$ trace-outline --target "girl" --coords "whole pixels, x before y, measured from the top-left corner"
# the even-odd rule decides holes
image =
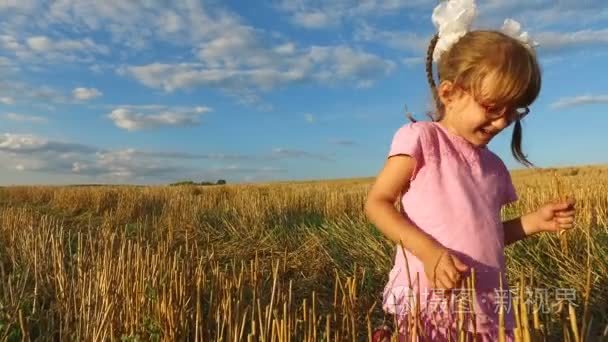
[[[476,325],[468,318],[465,328],[480,340],[494,341],[498,339],[499,306],[503,304],[506,339],[513,340],[514,319],[508,291],[500,291],[509,288],[505,274],[504,246],[536,233],[573,228],[574,202],[558,201],[547,204],[535,211],[506,222],[501,221],[501,207],[518,199],[508,171],[498,156],[487,148],[488,142],[510,125],[514,125],[511,146],[514,157],[524,165],[531,165],[521,150],[522,131],[520,121],[527,115],[541,88],[541,73],[533,50],[526,42],[499,31],[468,31],[468,22],[474,15],[475,7],[471,0],[460,0],[440,4],[435,11],[432,18],[440,32],[432,39],[427,54],[427,75],[436,106],[432,122],[413,122],[400,127],[394,134],[386,162],[369,192],[365,207],[366,216],[380,231],[398,246],[393,267],[384,291],[383,310],[396,315],[401,339],[410,336],[406,324],[413,297],[418,295],[420,299],[420,314],[425,324],[416,332],[433,340],[457,340],[454,303],[456,295],[463,295],[460,282],[474,270],[476,281],[473,302]],[[432,69],[433,61],[437,61],[438,85],[434,80]],[[393,205],[398,198],[401,210]]]

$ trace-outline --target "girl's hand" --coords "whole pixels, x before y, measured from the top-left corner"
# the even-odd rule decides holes
[[[549,203],[538,209],[536,213],[537,219],[537,226],[540,231],[553,232],[561,230],[567,230],[574,227],[575,209],[575,203],[573,199],[568,199],[565,201],[561,201]]]
[[[425,271],[429,284],[436,289],[450,290],[460,285],[462,278],[461,273],[468,271],[469,268],[446,248],[440,248],[434,253],[432,253],[433,257],[423,261]]]

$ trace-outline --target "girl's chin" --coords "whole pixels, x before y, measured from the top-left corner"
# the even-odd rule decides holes
[[[490,133],[488,133],[482,130],[478,130],[475,135],[477,139],[477,144],[485,146],[486,145],[493,139],[494,135]]]
[[[477,147],[484,147],[490,142],[493,137],[493,136],[483,133],[479,132],[471,135],[470,138],[466,139],[469,143]]]

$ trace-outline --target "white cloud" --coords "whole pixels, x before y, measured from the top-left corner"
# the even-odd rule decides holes
[[[207,58],[203,63],[188,63],[172,64],[154,63],[146,65],[124,67],[119,72],[129,74],[146,86],[171,92],[180,89],[187,89],[201,86],[218,88],[234,94],[251,94],[261,90],[269,90],[284,85],[303,82],[314,82],[324,85],[346,82],[358,85],[370,84],[392,72],[396,63],[373,54],[343,46],[315,46],[299,50],[291,56],[280,55],[271,49],[264,50],[257,46],[249,46],[252,51],[242,50],[236,47],[247,46],[244,40],[235,38],[213,46],[201,53]],[[217,52],[222,50],[224,54]]]
[[[60,141],[55,141],[33,135],[29,135],[5,133],[0,136],[0,159],[3,165],[13,165],[14,169],[22,171],[34,171],[46,173],[66,175],[72,177],[79,175],[91,180],[103,179],[111,183],[120,182],[128,182],[142,178],[165,179],[193,174],[196,168],[180,163],[167,163],[169,159],[189,159],[187,154],[144,152],[129,148],[113,150],[106,150],[87,145]]]
[[[187,106],[170,106],[159,104],[144,104],[140,105],[126,104],[106,104],[104,105],[94,105],[91,107],[98,108],[111,109],[122,108],[131,110],[136,111],[141,111],[145,112],[152,111],[160,112],[165,111],[181,112],[204,113],[212,112],[214,110],[212,108],[205,106],[193,106],[195,107]]]
[[[330,1],[306,0],[282,0],[276,5],[277,9],[289,15],[291,22],[298,26],[311,29],[319,29],[342,25],[345,20],[361,19],[369,16],[392,15],[399,13],[401,9],[406,8],[413,9],[426,6],[432,9],[432,3],[428,0],[352,0]]]
[[[15,102],[13,98],[11,97],[0,97],[0,103],[7,105],[13,105]]]
[[[146,86],[169,91],[199,87],[216,88],[236,97],[245,104],[259,104],[261,100],[259,92],[302,82],[315,82],[327,85],[343,82],[358,87],[368,87],[395,69],[396,64],[392,61],[358,48],[353,48],[347,45],[304,46],[286,39],[281,32],[270,32],[244,24],[243,18],[223,7],[219,3],[209,4],[196,1],[176,2],[61,0],[46,4],[39,0],[34,7],[27,6],[17,9],[13,5],[0,10],[7,20],[5,34],[0,42],[6,49],[14,52],[17,61],[35,62],[22,65],[33,68],[37,65],[62,61],[85,63],[88,69],[98,73],[103,72],[104,62],[99,59],[108,56],[121,60],[112,62],[124,66],[115,68],[120,75],[130,75]],[[130,58],[140,50],[157,43],[166,44],[187,51],[183,58],[169,57],[165,60],[141,65],[132,64]],[[390,0],[349,4],[343,8],[357,7],[365,11],[398,8],[407,2]],[[310,16],[305,21],[318,25],[324,23],[323,10],[318,15]],[[15,18],[24,15],[37,18],[36,24]],[[107,46],[95,41],[96,37],[110,37]],[[159,25],[139,25],[143,22]],[[111,55],[108,46],[113,47]]]
[[[293,18],[294,23],[300,26],[313,29],[325,28],[329,26],[338,24],[338,18],[332,17],[331,14],[316,10],[318,11],[306,12],[298,12],[294,13]]]
[[[204,113],[212,111],[212,109],[208,107],[202,106],[198,106],[194,108],[194,109],[196,113]]]
[[[42,0],[25,0],[17,4],[0,6],[0,14],[5,14],[5,26],[12,32],[34,31],[42,28],[42,32],[47,32],[49,27],[61,27],[66,31],[81,34],[92,32],[102,32],[108,35],[113,43],[132,50],[140,50],[149,46],[151,42],[162,41],[182,45],[189,43],[201,42],[220,32],[229,31],[239,20],[238,16],[222,9],[218,5],[196,1],[180,1],[172,2],[135,0],[131,1],[111,0],[100,1],[94,0],[61,0],[49,2]],[[40,39],[35,45],[46,47],[51,45]],[[150,25],[140,25],[146,22]],[[30,18],[36,18],[35,22]]]
[[[31,37],[27,39],[27,44],[30,48],[31,49],[38,52],[46,52],[51,51],[54,47],[50,40],[46,37]]]
[[[433,8],[437,5],[437,1],[423,0],[416,1],[398,0],[387,1],[377,0],[345,0],[329,2],[323,2],[316,0],[283,0],[278,3],[277,8],[290,16],[292,22],[296,25],[308,28],[329,28],[335,26],[347,28],[354,26],[353,41],[384,45],[394,49],[413,51],[418,53],[426,51],[433,28],[430,18]],[[542,47],[552,50],[564,47],[584,46],[588,48],[605,44],[608,35],[605,29],[588,30],[593,23],[605,23],[608,18],[608,11],[603,0],[588,0],[584,1],[566,0],[557,2],[549,0],[517,0],[511,1],[490,0],[478,3],[479,15],[473,26],[481,28],[499,28],[506,17],[512,17],[522,22],[523,26],[534,38],[543,41]],[[403,18],[404,29],[400,30],[380,28],[387,23],[382,18],[396,14]],[[572,32],[555,32],[547,29],[560,27],[563,22],[568,22]],[[425,23],[429,29],[420,30],[420,23]],[[315,14],[320,14],[317,20],[302,20],[310,17],[315,19]]]
[[[79,144],[60,141],[50,141],[44,138],[29,134],[21,134],[5,133],[0,135],[0,151],[26,154],[40,152],[47,153],[51,152],[61,154],[70,152],[75,153],[90,153],[96,151],[96,149],[89,146]]]
[[[608,95],[581,95],[579,96],[562,98],[554,102],[551,107],[560,109],[579,106],[591,104],[608,104]]]
[[[176,89],[192,87],[194,84],[203,82],[204,75],[198,73],[196,64],[189,64],[185,63],[179,64],[173,64],[154,63],[146,65],[125,67],[118,70],[119,74],[129,74],[134,77],[140,82],[146,86],[153,88],[160,88],[170,92]],[[213,77],[213,71],[208,73],[207,79],[211,82],[224,77]],[[215,74],[219,74],[217,71]]]
[[[250,175],[254,174],[263,173],[285,173],[289,171],[285,168],[271,167],[250,167],[235,164],[219,167],[210,168],[213,171],[219,173],[229,172],[232,173],[242,173]]]
[[[325,154],[315,153],[310,152],[298,149],[286,148],[274,148],[270,157],[272,159],[289,159],[296,158],[313,159],[325,161],[333,161],[334,159],[333,157]]]
[[[295,149],[278,148],[268,154],[256,155],[233,155],[218,153],[197,154],[184,152],[154,151],[143,151],[131,148],[122,148],[110,150],[72,142],[52,140],[37,135],[5,133],[0,135],[0,163],[3,167],[21,171],[39,172],[66,176],[71,180],[78,176],[78,181],[88,182],[131,183],[139,181],[154,182],[165,182],[183,179],[206,180],[229,179],[265,179],[272,178],[278,173],[288,173],[287,169],[275,166],[268,163],[281,159],[301,158],[306,159],[331,160],[328,156]],[[227,164],[209,165],[200,163],[210,161]]]
[[[79,88],[75,88],[72,92],[73,99],[85,101],[93,99],[99,97],[103,95],[100,91],[94,88],[89,88],[77,87]]]
[[[14,113],[8,113],[7,115],[6,113],[6,118],[13,121],[31,123],[45,123],[48,121],[46,118],[38,116],[31,116]]]
[[[136,151],[133,153],[139,156],[152,158],[173,159],[185,159],[183,160],[193,159],[227,161],[250,161],[255,160],[260,158],[250,155],[227,154],[221,153],[216,153],[198,154],[179,152],[154,152],[140,151]]]
[[[12,51],[17,57],[22,58],[29,58],[31,55],[26,46],[19,42],[16,38],[11,35],[4,34],[0,36],[0,45],[4,50],[8,51]]]
[[[170,10],[165,13],[164,14],[161,18],[161,26],[165,29],[167,33],[175,33],[181,30],[182,28],[182,24],[180,16],[174,11]]]
[[[535,29],[530,33],[552,26],[558,26],[565,22],[575,27],[590,27],[592,23],[599,22],[608,19],[608,12],[606,8],[604,0],[586,0],[582,1],[574,0],[562,0],[558,1],[548,0],[513,0],[509,1],[497,0],[487,0],[480,4],[480,12],[483,14],[482,19],[492,18],[494,24],[501,23],[506,17],[514,17],[518,20],[524,23],[524,28],[530,28]]]
[[[103,66],[100,64],[94,64],[90,66],[89,69],[90,70],[95,73],[97,74],[101,74],[103,72],[104,66]]]
[[[22,10],[24,9],[26,10],[31,8],[35,6],[36,2],[35,0],[3,0],[1,1],[0,2],[0,9],[4,10],[5,9],[18,9]]]
[[[19,81],[4,81],[0,80],[0,94],[5,95],[0,98],[0,103],[11,105],[17,103],[29,103],[35,106],[39,106],[47,108],[52,104],[75,105],[104,95],[102,92],[95,88],[91,88],[77,87],[67,94],[62,90],[46,85],[34,85]]]
[[[2,94],[0,101],[5,104],[23,103],[27,103],[33,106],[42,107],[48,109],[50,108],[52,104],[68,104],[72,102],[69,97],[65,95],[60,91],[47,85],[33,85],[18,81],[7,79],[5,80],[0,80],[0,94]]]
[[[204,43],[198,53],[199,59],[209,67],[222,67],[253,66],[268,65],[272,60],[274,56],[271,51],[267,51],[259,41],[254,29],[250,27],[241,25],[237,25],[229,31],[223,33]]]
[[[407,30],[397,31],[380,30],[365,23],[359,25],[354,32],[354,39],[357,41],[362,41],[370,43],[377,43],[388,46],[394,49],[411,51],[419,53],[425,52],[430,41],[429,37],[420,35]]]
[[[309,123],[313,123],[315,122],[315,118],[313,114],[308,113],[304,115],[305,120]]]
[[[11,67],[12,67],[13,64],[10,59],[6,58],[7,57],[0,56],[0,67],[4,68]],[[1,36],[0,37],[0,44],[3,44]]]
[[[425,57],[421,56],[417,56],[419,57],[407,57],[402,59],[402,63],[407,66],[410,67],[420,65],[425,63]]]
[[[296,47],[294,43],[290,42],[275,47],[274,50],[277,54],[282,55],[291,55],[295,53],[296,51]]]
[[[535,35],[534,39],[538,41],[540,45],[539,49],[544,50],[572,49],[578,47],[604,46],[608,46],[608,29],[602,29],[600,30],[584,30],[572,32],[542,32]]]
[[[34,136],[30,135],[22,135],[16,134],[6,133],[0,136],[0,150],[17,150],[33,148],[35,149],[38,148],[46,143],[45,141]]]
[[[0,35],[0,44],[5,50],[12,51],[17,58],[15,62],[22,62],[26,60],[39,63],[64,62],[68,61],[73,62],[92,61],[95,55],[101,54],[105,55],[109,53],[109,48],[99,44],[88,38],[79,40],[75,39],[56,39],[46,36],[41,35],[26,37],[18,37],[8,34]]]
[[[171,126],[195,126],[200,124],[199,119],[200,115],[210,110],[205,107],[198,107],[192,112],[180,112],[167,110],[154,114],[146,114],[135,112],[127,108],[117,108],[107,115],[114,123],[118,127],[129,131],[133,131]]]

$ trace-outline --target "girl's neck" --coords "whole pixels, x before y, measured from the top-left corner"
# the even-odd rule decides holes
[[[448,117],[444,116],[444,117],[437,121],[436,123],[440,126],[447,132],[458,140],[475,149],[480,149],[480,147],[473,144],[460,134],[456,128],[456,127]],[[481,148],[485,148],[485,145],[484,147]]]
[[[457,136],[461,137],[461,136],[456,129],[449,118],[445,116],[444,117],[440,119],[440,120],[436,122],[451,133]]]

